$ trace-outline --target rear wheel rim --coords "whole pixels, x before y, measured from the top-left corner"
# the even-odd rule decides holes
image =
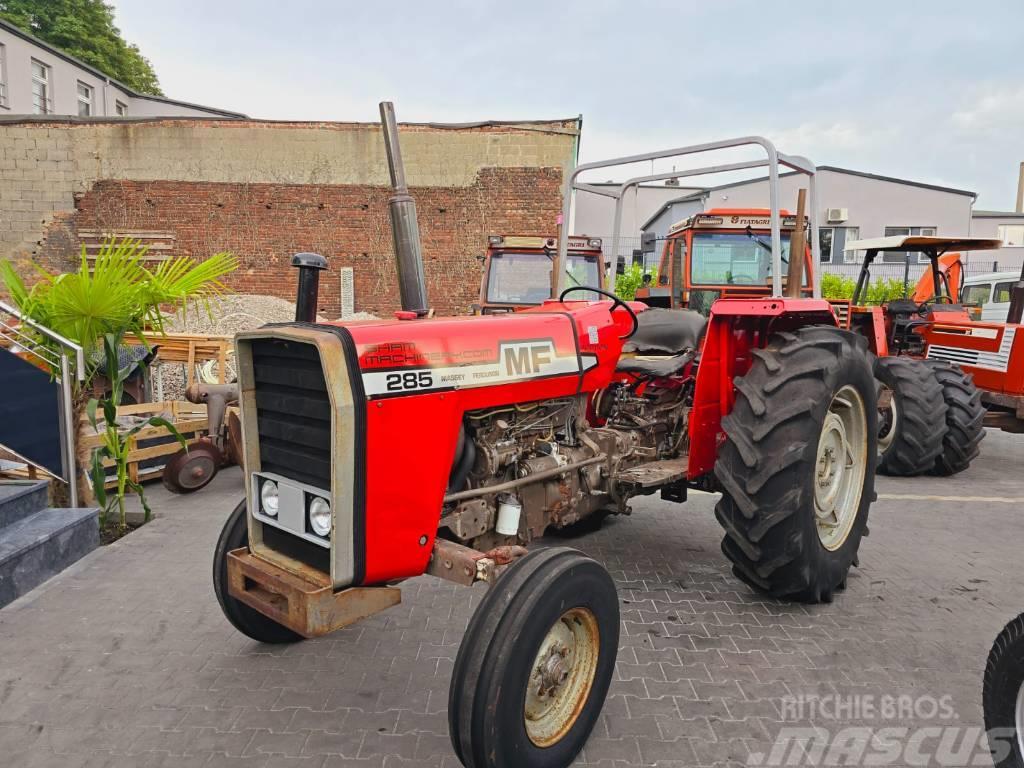
[[[1015,730],[1018,752],[1021,756],[1024,756],[1024,681],[1022,681],[1017,694],[1015,706]]]
[[[849,535],[859,510],[867,466],[867,421],[864,400],[853,386],[847,385],[839,390],[832,399],[822,427],[817,449],[814,477],[815,524],[820,541],[827,550],[834,551],[842,547]]]
[[[899,415],[896,399],[892,390],[888,387],[883,385],[879,394],[879,423],[878,452],[880,456],[884,454],[892,444],[898,429]]]
[[[564,612],[548,631],[530,669],[524,706],[524,720],[526,732],[531,742],[539,748],[549,747],[562,739],[576,722],[588,699],[595,678],[600,651],[600,638],[596,616],[588,608],[578,607]]]

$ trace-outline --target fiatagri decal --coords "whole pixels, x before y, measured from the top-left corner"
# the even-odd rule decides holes
[[[369,398],[409,392],[420,392],[496,385],[546,377],[581,373],[580,361],[576,354],[558,355],[552,338],[512,342],[499,343],[497,360],[419,367],[407,367],[400,370],[381,371],[363,370],[362,376],[365,393]]]

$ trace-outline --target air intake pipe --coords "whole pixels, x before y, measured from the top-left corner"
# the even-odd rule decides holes
[[[1013,324],[1020,324],[1024,315],[1024,267],[1023,265],[1019,280],[1012,284],[1010,292],[1010,305],[1008,311],[1007,322]]]
[[[385,146],[394,193],[389,200],[389,206],[402,309],[422,316],[428,312],[428,304],[421,244],[415,203],[408,191],[398,138],[398,132],[393,103],[382,101],[379,105]]]
[[[295,318],[296,322],[315,323],[318,303],[319,272],[327,268],[327,261],[320,253],[296,253],[292,259],[292,266],[298,268],[299,272],[296,301]]]

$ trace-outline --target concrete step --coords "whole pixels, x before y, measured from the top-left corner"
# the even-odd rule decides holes
[[[47,508],[36,512],[0,529],[0,607],[6,605],[58,573],[97,547],[99,542],[98,509],[92,508],[68,509]]]
[[[47,507],[49,482],[45,480],[0,480],[0,529],[22,520],[26,517]]]

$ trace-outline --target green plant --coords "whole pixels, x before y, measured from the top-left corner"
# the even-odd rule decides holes
[[[100,518],[101,527],[108,525],[110,512],[116,506],[118,510],[118,523],[121,530],[127,529],[125,495],[129,489],[136,492],[144,512],[144,519],[147,523],[152,514],[142,485],[129,477],[128,466],[131,438],[145,428],[152,426],[164,427],[187,451],[187,443],[173,423],[159,416],[150,417],[122,433],[117,422],[117,404],[121,401],[124,383],[131,372],[131,366],[120,368],[118,350],[121,340],[116,334],[110,333],[103,337],[105,372],[111,390],[109,395],[101,399],[91,398],[86,405],[86,414],[93,429],[100,433],[97,417],[97,410],[102,408],[103,420],[103,442],[92,454],[90,471],[95,495],[101,509]],[[106,479],[104,460],[112,460],[117,479],[116,494],[107,496],[105,485]]]
[[[866,289],[863,301],[868,305],[880,305],[896,299],[904,297],[906,293],[903,280],[895,278],[878,278],[870,283]],[[823,273],[821,277],[821,289],[823,298],[837,300],[852,299],[856,285],[856,280],[852,277],[830,273]]]
[[[118,242],[111,238],[103,243],[94,261],[90,263],[83,245],[79,270],[56,275],[36,266],[42,279],[29,289],[9,262],[0,260],[0,275],[15,304],[25,315],[82,346],[87,356],[86,383],[104,363],[101,353],[102,339],[109,334],[115,334],[119,340],[131,331],[146,343],[145,335],[147,328],[163,333],[162,305],[175,305],[184,308],[191,302],[198,301],[208,306],[208,301],[225,291],[221,278],[238,267],[236,259],[229,253],[218,253],[199,263],[190,257],[179,257],[161,262],[152,271],[146,267],[143,260],[148,249],[137,240],[126,238]],[[40,344],[50,344],[45,338],[38,338]]]
[[[237,260],[229,253],[218,253],[199,263],[190,257],[179,257],[160,262],[155,269],[148,269],[143,262],[147,249],[140,241],[127,238],[117,242],[112,238],[103,243],[95,259],[90,263],[83,245],[78,271],[55,275],[37,266],[41,279],[29,289],[9,262],[0,260],[0,275],[12,299],[22,313],[31,319],[82,346],[85,353],[84,385],[75,390],[73,419],[78,423],[93,377],[105,367],[111,386],[122,387],[124,378],[116,363],[116,351],[127,333],[134,333],[148,347],[147,332],[163,333],[162,307],[172,305],[185,309],[190,303],[199,302],[209,310],[209,300],[226,292],[221,279],[237,267]],[[124,445],[110,437],[104,456],[117,462]],[[104,415],[116,415],[116,406],[121,402],[119,394],[103,404]],[[52,347],[53,342],[38,334],[34,340],[41,346]],[[126,485],[118,484],[118,503],[123,507],[123,495]],[[113,366],[106,351],[111,342],[115,353]],[[105,494],[101,485],[93,490],[98,499]],[[106,429],[114,428],[114,418],[106,418]],[[81,464],[87,464],[87,457],[78,457]]]
[[[634,264],[629,266],[620,274],[616,274],[615,280],[614,293],[621,298],[628,300],[633,300],[638,289],[644,286],[644,277],[645,271],[642,265]],[[653,270],[647,274],[651,274],[650,281],[651,285],[657,285],[657,270]]]

